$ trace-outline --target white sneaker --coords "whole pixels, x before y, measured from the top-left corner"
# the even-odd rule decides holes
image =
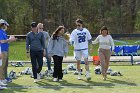
[[[4,80],[0,80],[5,84],[7,84],[7,80],[5,79]]]
[[[59,80],[57,78],[53,78],[54,83],[55,82]]]
[[[88,81],[91,80],[90,74],[89,71],[88,72],[87,70],[85,75]]]
[[[1,80],[0,82],[0,86],[7,86],[7,84],[4,84]]]
[[[48,70],[48,73],[51,74],[54,72],[52,70]]]
[[[40,75],[41,74],[37,73],[37,79],[40,80]]]
[[[0,85],[0,90],[7,89],[7,87],[1,86]]]
[[[64,81],[61,79],[59,79],[59,81]]]
[[[78,72],[78,80],[81,80],[81,74],[82,73]]]

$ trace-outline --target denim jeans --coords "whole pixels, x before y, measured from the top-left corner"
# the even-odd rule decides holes
[[[46,57],[47,61],[46,61],[48,69],[49,70],[51,70],[51,58],[49,58],[47,48],[46,49]]]

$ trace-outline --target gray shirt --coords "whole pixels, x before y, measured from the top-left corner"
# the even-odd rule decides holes
[[[31,31],[31,32],[28,33],[26,39],[26,49],[28,52],[30,48],[30,51],[40,51],[44,49],[45,49],[44,36],[42,32],[39,32],[35,34],[35,33]]]
[[[45,31],[42,31],[43,35],[44,35],[45,47],[46,48],[47,48],[49,39],[50,39],[49,33]]]
[[[67,55],[68,51],[68,44],[65,39],[61,36],[59,37],[55,40],[54,41],[52,37],[51,37],[48,44],[48,54],[52,56],[54,55],[61,56]]]

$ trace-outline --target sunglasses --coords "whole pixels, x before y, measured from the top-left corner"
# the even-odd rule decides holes
[[[38,29],[42,29],[44,28],[40,28]]]

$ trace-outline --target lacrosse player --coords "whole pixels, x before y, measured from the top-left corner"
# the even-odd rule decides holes
[[[90,42],[92,38],[90,32],[85,28],[83,28],[83,21],[81,19],[77,19],[76,22],[77,28],[72,31],[70,38],[70,42],[74,47],[74,56],[77,61],[78,78],[79,81],[81,78],[81,69],[80,65],[81,59],[83,56],[85,63],[85,67],[86,71],[85,75],[87,79],[87,80],[91,80],[91,77],[89,72],[89,68],[88,55],[88,46],[89,40]]]

